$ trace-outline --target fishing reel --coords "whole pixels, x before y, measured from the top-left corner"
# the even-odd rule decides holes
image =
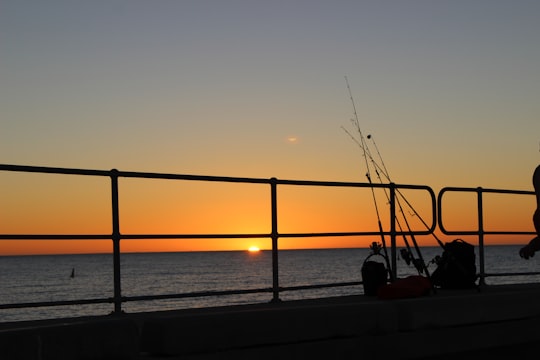
[[[412,264],[419,273],[420,274],[424,273],[424,269],[425,267],[421,258],[414,258],[410,250],[406,249],[401,249],[400,251],[401,257],[409,267]]]
[[[381,244],[376,242],[372,242],[369,248],[372,250],[372,255],[381,255],[382,246]]]

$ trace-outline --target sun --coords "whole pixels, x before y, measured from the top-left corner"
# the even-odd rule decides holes
[[[249,252],[259,252],[260,250],[260,248],[256,246],[250,246],[248,249]]]

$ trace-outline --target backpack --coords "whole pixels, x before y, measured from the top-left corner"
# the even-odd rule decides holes
[[[431,280],[434,286],[450,289],[461,289],[472,288],[476,286],[475,282],[477,277],[474,246],[461,239],[456,239],[451,242],[445,243],[442,257],[437,257],[433,260],[438,266],[431,276]]]

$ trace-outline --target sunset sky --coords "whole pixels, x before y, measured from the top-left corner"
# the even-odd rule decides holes
[[[136,0],[48,1],[3,0],[0,5],[0,163],[7,164],[167,173],[289,179],[365,182],[366,165],[359,147],[341,127],[353,132],[354,111],[345,78],[349,81],[362,133],[371,135],[395,183],[428,185],[437,192],[444,186],[456,186],[532,190],[531,174],[540,161],[540,1],[531,0],[412,0],[336,1]],[[122,233],[229,232],[269,232],[269,188],[261,186],[175,184],[165,181],[139,181],[132,179],[121,182]],[[110,233],[110,185],[107,179],[0,173],[0,233]],[[306,190],[280,198],[280,231],[356,231],[361,216],[371,230],[376,219],[368,193],[322,191],[316,194]],[[252,245],[269,249],[269,240],[193,241],[126,241],[126,250],[141,251],[211,249],[246,249]],[[511,203],[494,201],[488,223],[500,228],[532,231],[533,196]],[[17,242],[0,240],[1,254],[51,252],[108,251],[111,242]],[[315,239],[295,244],[288,238],[283,247],[334,247],[365,246],[367,241],[355,239]],[[379,205],[386,213],[389,209],[382,199]]]

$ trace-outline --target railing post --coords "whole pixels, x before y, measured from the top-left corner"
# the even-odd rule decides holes
[[[391,246],[391,263],[392,279],[395,280],[397,279],[397,265],[396,242],[396,217],[395,194],[395,184],[390,182],[390,200],[389,198],[390,206],[390,228],[391,236],[390,234]]]
[[[479,253],[479,285],[485,285],[485,279],[484,256],[484,234],[483,211],[483,190],[480,186],[477,189],[477,196],[478,218],[478,231]]]
[[[119,314],[122,310],[121,280],[120,267],[120,240],[119,211],[118,186],[118,170],[112,169],[110,173],[111,179],[112,210],[112,230],[113,252],[113,264],[114,298],[114,313]]]
[[[279,233],[278,235],[277,212],[277,178],[270,178],[271,192],[271,223],[272,255],[272,273],[273,277],[272,284],[272,291],[273,293],[272,302],[280,302],[279,293],[279,279],[278,262],[279,264],[278,255],[278,241]]]

